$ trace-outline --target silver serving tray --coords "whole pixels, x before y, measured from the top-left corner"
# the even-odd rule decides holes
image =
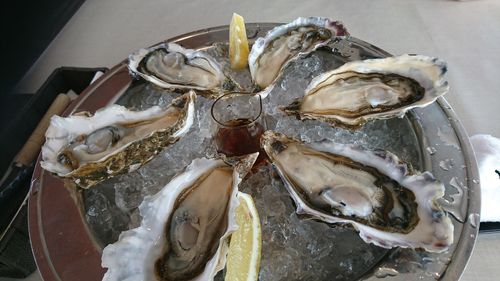
[[[381,276],[393,280],[458,280],[462,273],[471,255],[479,228],[480,192],[478,172],[473,152],[467,135],[454,112],[444,98],[440,98],[437,102],[425,108],[411,110],[404,118],[396,120],[408,128],[408,137],[414,157],[406,160],[419,169],[431,171],[437,179],[443,182],[446,187],[445,203],[455,227],[455,241],[446,254],[433,254],[405,249],[393,249],[384,254],[383,259],[377,263],[362,277],[366,280],[378,280]],[[35,173],[30,201],[30,232],[36,259],[43,277],[48,280],[74,280],[67,277],[69,271],[80,280],[98,280],[103,271],[94,267],[100,263],[99,254],[104,246],[111,241],[104,239],[96,226],[84,221],[85,215],[91,207],[86,200],[88,195],[72,194],[63,198],[64,204],[75,205],[81,212],[81,216],[74,219],[84,219],[83,227],[88,230],[78,233],[88,238],[77,246],[69,239],[60,239],[56,241],[47,233],[65,233],[75,222],[61,223],[65,218],[53,209],[47,198],[55,185],[60,185],[59,180],[44,172],[38,167]],[[91,98],[99,101],[92,104],[126,103],[127,98],[133,94],[131,90],[134,86],[125,75],[126,64],[122,62],[86,90],[84,97],[77,101],[67,113],[97,108],[86,108],[86,104]],[[227,43],[228,35],[228,25],[191,32],[165,41],[178,43],[187,48],[210,50],[217,43]],[[353,60],[391,56],[388,52],[354,37],[350,37],[333,45],[335,51],[348,60]],[[251,23],[246,25],[248,37],[252,40],[261,36],[278,24],[272,23]],[[103,92],[107,82],[113,80],[124,80],[122,87],[110,87],[107,93],[99,99],[96,92]],[[90,252],[87,262],[67,260],[72,252]],[[69,203],[68,197],[77,198]],[[54,216],[61,216],[59,223]],[[70,250],[64,250],[66,243]],[[83,226],[78,224],[79,229]]]

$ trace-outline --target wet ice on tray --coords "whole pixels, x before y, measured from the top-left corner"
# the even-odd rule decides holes
[[[95,189],[89,189],[86,194],[86,203],[88,207],[85,214],[86,221],[92,226],[92,229],[97,237],[99,237],[100,243],[104,246],[117,240],[120,233],[127,229],[127,225],[129,221],[128,216],[121,212],[117,206],[111,202],[105,194],[101,190]]]
[[[258,209],[262,227],[262,250],[260,280],[343,280],[356,277],[359,272],[364,272],[366,264],[371,264],[375,259],[380,257],[385,251],[374,246],[363,243],[354,230],[341,227],[332,227],[324,223],[312,220],[305,220],[298,217],[295,212],[295,206],[283,184],[272,169],[271,164],[262,167],[241,184],[240,190],[253,196]],[[359,261],[346,259],[346,253],[355,253]],[[346,267],[352,269],[350,273],[339,273],[345,271]]]

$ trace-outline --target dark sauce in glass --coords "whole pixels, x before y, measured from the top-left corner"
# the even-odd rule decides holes
[[[260,153],[254,165],[254,168],[263,163],[266,158],[265,153],[260,146],[260,138],[265,130],[263,125],[257,122],[253,122],[249,119],[242,119],[237,119],[231,120],[225,123],[225,126],[220,126],[217,130],[215,142],[216,140],[217,151],[226,155],[227,156],[240,156],[256,152]]]

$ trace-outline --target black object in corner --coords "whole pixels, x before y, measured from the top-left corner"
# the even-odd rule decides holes
[[[5,97],[28,70],[65,25],[85,1],[83,0],[47,0],[43,1],[35,0],[23,0],[21,1],[5,1],[0,10],[0,29],[2,37],[0,41],[0,50],[2,54],[2,67],[0,71],[0,98]]]
[[[481,222],[480,225],[479,233],[490,233],[494,232],[499,233],[500,231],[500,222]]]
[[[72,89],[77,95],[81,93],[89,84],[97,71],[105,72],[108,68],[92,68],[60,67],[53,72],[35,95],[12,95],[13,99],[3,100],[1,106],[8,110],[0,112],[0,118],[7,121],[2,123],[0,134],[0,175],[0,179],[6,171],[15,156],[24,144],[47,110],[59,93],[65,93]],[[32,166],[19,174],[10,184],[11,191],[5,204],[0,204],[0,277],[23,278],[32,273],[36,268],[29,243],[27,213],[27,205],[24,200],[29,189]]]

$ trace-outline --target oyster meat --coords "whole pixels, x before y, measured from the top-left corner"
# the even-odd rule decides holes
[[[313,79],[306,89],[304,98],[296,101],[284,109],[286,113],[296,115],[302,119],[318,119],[336,125],[353,128],[360,126],[370,119],[381,119],[395,117],[402,117],[409,109],[427,106],[446,93],[449,89],[448,84],[444,79],[444,75],[447,69],[444,61],[435,58],[418,55],[402,55],[402,56],[350,62],[334,70],[324,73]]]
[[[444,186],[433,177],[430,172],[418,173],[413,171],[393,154],[383,150],[369,151],[356,146],[335,143],[330,141],[317,142],[307,145],[281,134],[268,131],[261,138],[261,143],[297,206],[297,213],[330,223],[345,223],[353,225],[359,232],[360,237],[366,242],[386,248],[398,247],[423,248],[428,251],[437,252],[445,251],[453,242],[453,224],[436,201],[444,195]]]
[[[110,177],[135,170],[151,159],[165,147],[175,142],[188,131],[193,122],[195,93],[191,91],[175,99],[165,108],[155,106],[143,111],[131,111],[122,106],[114,105],[98,110],[93,116],[74,115],[67,117],[53,116],[45,135],[46,141],[42,148],[42,168],[59,176],[73,179],[78,186],[88,188]]]
[[[254,83],[258,88],[264,90],[259,94],[263,97],[267,96],[272,89],[275,82],[288,63],[317,49],[328,44],[334,37],[347,36],[348,33],[341,22],[331,20],[327,18],[315,17],[310,17],[306,18],[300,17],[292,22],[284,25],[278,26],[269,31],[265,37],[258,38],[252,47],[249,57],[249,67],[252,79]]]
[[[103,281],[136,280],[160,281],[167,280],[211,280],[225,265],[228,237],[237,229],[234,214],[238,201],[237,196],[239,183],[252,166],[259,153],[255,153],[244,157],[233,166],[226,165],[224,161],[215,159],[196,159],[180,174],[175,177],[161,190],[154,196],[146,197],[139,207],[142,218],[141,227],[122,232],[118,241],[105,247],[102,256],[102,267],[108,268]]]
[[[208,97],[217,97],[223,94],[223,90],[233,90],[236,85],[233,81],[224,74],[220,65],[210,56],[204,52],[184,48],[177,44],[173,43],[164,43],[147,49],[141,49],[130,55],[128,67],[132,74],[137,75],[150,82],[162,88],[183,90],[188,89],[193,89]]]

